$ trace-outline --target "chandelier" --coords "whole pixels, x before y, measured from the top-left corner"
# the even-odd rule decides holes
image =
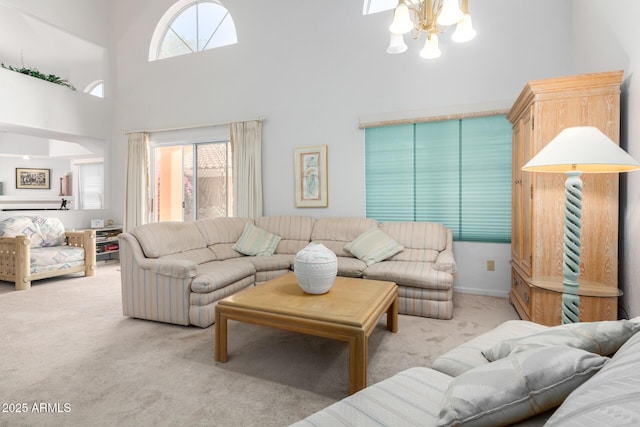
[[[473,28],[471,17],[468,11],[468,0],[462,0],[462,6],[459,5],[458,0],[399,0],[399,5],[395,8],[393,21],[389,28],[391,35],[387,53],[394,54],[402,53],[408,49],[404,41],[404,34],[412,32],[414,39],[418,39],[422,33],[426,33],[426,41],[424,47],[419,53],[421,57],[428,59],[434,59],[440,56],[441,52],[438,45],[438,33],[444,32],[449,25],[457,24],[456,29],[452,36],[452,40],[459,43],[467,42],[476,36],[476,32]]]

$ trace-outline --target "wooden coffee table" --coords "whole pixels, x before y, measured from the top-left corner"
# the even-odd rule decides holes
[[[322,295],[312,295],[304,293],[297,283],[294,273],[290,273],[254,287],[249,288],[219,301],[215,309],[215,361],[227,362],[227,319],[260,325],[348,342],[349,348],[349,395],[366,387],[367,379],[368,339],[382,314],[387,312],[387,330],[396,333],[398,326],[398,293],[396,284],[391,282],[341,277],[337,277],[330,291]]]

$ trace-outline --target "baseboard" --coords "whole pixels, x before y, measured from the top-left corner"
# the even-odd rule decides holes
[[[509,290],[490,290],[473,288],[463,287],[454,287],[454,293],[462,293],[478,295],[497,297],[504,298],[508,298]]]

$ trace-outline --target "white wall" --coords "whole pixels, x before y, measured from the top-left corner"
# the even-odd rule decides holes
[[[527,80],[570,74],[570,0],[489,0],[469,2],[479,36],[467,45],[454,45],[449,39],[451,32],[441,37],[442,58],[432,62],[419,59],[418,53],[422,43],[408,39],[409,50],[401,56],[385,54],[391,12],[362,16],[362,1],[324,0],[222,1],[232,14],[238,33],[238,45],[150,63],[147,59],[150,38],[157,22],[174,0],[113,0],[112,59],[115,82],[115,114],[112,153],[115,164],[124,164],[127,131],[224,122],[265,117],[263,132],[264,206],[266,215],[299,214],[317,216],[364,215],[363,131],[358,129],[359,117],[428,109],[437,111],[453,105],[484,104],[515,99]],[[509,287],[509,245],[492,245],[457,243],[455,247],[460,270],[456,288],[506,294]],[[325,209],[295,209],[293,193],[293,147],[327,143],[329,159],[329,207]],[[123,174],[113,174],[113,186],[120,195],[124,188]],[[496,272],[486,272],[486,259],[496,259]],[[114,198],[114,212],[122,212],[122,198]]]
[[[238,45],[151,63],[147,62],[149,42],[156,24],[173,0],[59,0],[54,5],[48,0],[0,0],[0,4],[16,8],[92,43],[109,47],[106,78],[114,84],[107,86],[108,109],[113,108],[113,118],[107,113],[97,119],[110,128],[107,158],[110,209],[100,215],[122,221],[126,131],[160,129],[252,119],[265,116],[263,140],[264,201],[265,215],[304,214],[315,216],[362,215],[364,211],[363,131],[358,129],[359,117],[394,117],[410,111],[448,111],[453,106],[509,104],[528,80],[571,74],[571,0],[486,0],[469,4],[479,36],[467,45],[455,45],[448,40],[451,32],[441,37],[442,57],[432,63],[418,58],[421,42],[408,40],[409,51],[397,57],[385,54],[391,12],[363,17],[361,0],[343,1],[282,0],[270,2],[230,0],[222,1],[232,13],[238,32]],[[454,245],[460,269],[456,289],[504,295],[509,287],[509,245],[480,244],[460,242]],[[295,209],[293,199],[293,147],[326,143],[329,147],[329,207],[325,209]],[[496,260],[496,272],[486,272],[486,259]],[[70,221],[86,221],[87,213],[72,213]]]
[[[640,2],[633,0],[573,0],[573,67],[577,73],[620,69],[625,71],[622,94],[621,146],[629,152],[631,156],[640,162],[640,76],[636,76],[640,71],[640,27],[637,23],[637,18],[640,14]],[[624,293],[622,300],[622,307],[630,317],[640,316],[640,265],[637,261],[640,255],[640,172],[632,172],[621,176],[621,209],[619,265],[620,271],[620,286]]]

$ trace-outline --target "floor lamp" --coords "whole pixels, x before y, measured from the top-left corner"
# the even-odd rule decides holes
[[[566,173],[565,190],[565,211],[563,269],[562,324],[578,322],[579,311],[578,278],[580,271],[580,250],[582,195],[581,173],[610,173],[625,172],[640,169],[640,164],[597,128],[589,126],[565,128],[547,145],[526,164],[521,169],[525,171],[560,173]]]

